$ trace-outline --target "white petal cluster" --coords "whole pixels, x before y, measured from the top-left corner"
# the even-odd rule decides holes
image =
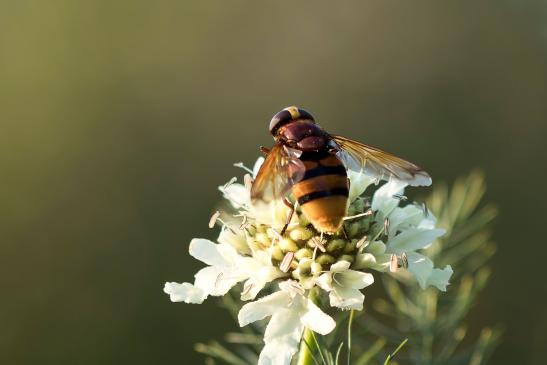
[[[304,295],[305,291],[297,282],[290,280],[279,283],[280,290],[251,303],[244,305],[239,312],[238,318],[240,326],[245,326],[250,323],[269,317],[271,318],[264,335],[265,345],[260,355],[258,364],[280,364],[290,364],[291,359],[296,351],[305,327],[323,335],[330,333],[335,327],[335,321]]]
[[[388,232],[384,232],[386,237],[384,240],[374,240],[365,247],[362,254],[358,255],[355,267],[361,269],[371,269],[383,272],[389,270],[392,255],[406,254],[408,261],[408,271],[413,274],[421,288],[425,288],[429,286],[434,286],[440,290],[445,292],[453,271],[449,264],[443,269],[434,268],[433,262],[426,256],[417,251],[428,248],[435,240],[445,234],[445,229],[436,229],[434,216],[415,204],[410,204],[399,208],[400,199],[407,184],[395,180],[387,183],[377,190],[372,199],[372,210],[376,211],[375,222],[377,226],[385,225],[385,219],[389,220]]]
[[[362,196],[376,180],[363,174],[350,172],[349,214],[357,218],[348,217],[346,234],[329,237],[324,241],[303,214],[297,211],[293,216],[286,233],[281,237],[280,232],[287,220],[289,209],[284,203],[276,202],[256,206],[251,203],[249,181],[255,177],[263,159],[259,159],[252,170],[247,168],[246,184],[236,183],[234,179],[219,189],[236,212],[223,220],[217,243],[204,239],[193,239],[189,247],[190,255],[208,265],[196,273],[194,283],[166,282],[164,290],[173,302],[201,303],[209,296],[222,296],[239,283],[243,283],[241,291],[241,300],[251,301],[242,307],[238,317],[241,327],[270,316],[264,337],[265,345],[260,355],[258,365],[288,365],[297,349],[305,327],[323,335],[330,333],[335,327],[335,321],[320,309],[308,296],[311,290],[323,292],[332,307],[347,310],[362,310],[365,297],[361,290],[374,283],[374,279],[370,271],[389,272],[393,256],[405,255],[408,262],[408,272],[413,274],[421,288],[432,286],[445,291],[452,272],[450,265],[443,269],[435,268],[432,261],[421,252],[446,232],[435,227],[435,218],[413,203],[400,206],[405,184],[397,181],[391,181],[378,188],[371,199]],[[271,294],[255,300],[259,293],[264,290]]]
[[[196,273],[194,284],[169,282],[165,284],[164,292],[170,295],[170,299],[174,302],[182,302],[200,304],[210,295],[215,296],[222,296],[238,283],[244,281],[246,290],[241,295],[243,300],[254,299],[258,293],[269,282],[285,275],[277,268],[271,265],[270,261],[263,255],[258,255],[254,257],[240,255],[232,246],[226,243],[217,244],[205,239],[193,239],[190,244],[189,252],[195,258],[209,265]]]

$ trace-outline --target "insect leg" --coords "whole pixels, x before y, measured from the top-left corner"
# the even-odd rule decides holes
[[[271,150],[263,146],[260,146],[260,151],[264,156],[265,158],[269,153],[270,151]]]
[[[288,215],[286,223],[281,231],[280,235],[283,236],[283,235],[286,231],[294,213],[296,202],[295,205],[293,205],[288,201],[286,197],[283,198],[283,202],[288,208],[289,206],[290,211]]]
[[[345,226],[345,223],[342,223],[342,231],[344,235],[346,240],[349,241],[349,237]]]

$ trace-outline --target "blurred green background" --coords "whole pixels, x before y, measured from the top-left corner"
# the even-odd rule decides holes
[[[441,1],[230,1],[63,1],[1,0],[0,5],[0,285],[0,364],[116,364],[201,363],[203,358],[192,351],[192,343],[216,337],[235,324],[213,299],[200,306],[170,303],[162,289],[164,281],[188,281],[201,265],[186,253],[191,237],[216,238],[217,231],[207,230],[208,219],[220,197],[217,186],[240,172],[231,166],[234,161],[254,162],[258,146],[272,143],[266,128],[273,113],[293,103],[311,111],[324,128],[381,147],[425,166],[435,180],[450,181],[476,167],[484,168],[489,186],[487,199],[501,207],[495,235],[499,247],[490,284],[473,311],[472,325],[505,324],[505,339],[490,362],[497,364],[541,364],[547,355],[547,287],[543,281],[547,245],[540,230],[544,225],[547,119],[547,4],[541,0]]]

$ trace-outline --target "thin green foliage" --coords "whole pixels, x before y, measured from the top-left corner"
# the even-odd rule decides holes
[[[391,276],[387,275],[382,276],[382,281],[388,300],[378,299],[372,304],[373,311],[359,324],[364,332],[361,341],[364,350],[371,347],[379,337],[390,343],[400,340],[400,335],[411,339],[402,354],[405,363],[413,364],[444,365],[461,364],[476,365],[485,364],[501,337],[501,330],[497,328],[484,328],[478,338],[466,346],[463,341],[478,329],[469,330],[465,321],[477,298],[486,285],[490,276],[491,270],[487,263],[495,252],[496,246],[491,240],[491,231],[490,226],[497,213],[496,208],[491,205],[480,205],[486,189],[483,173],[475,171],[466,177],[458,179],[450,189],[445,185],[439,183],[426,202],[427,210],[437,218],[437,226],[445,229],[447,233],[425,250],[425,254],[441,267],[452,265],[454,272],[446,294],[433,288],[422,290],[408,273],[402,270]],[[359,365],[381,363],[380,357],[366,357]]]
[[[351,352],[352,342],[351,344],[352,338],[352,328],[355,311],[351,309],[350,314],[348,319],[347,340],[347,365],[350,365],[351,357]]]
[[[406,339],[401,342],[401,344],[390,354],[389,354],[384,362],[384,365],[388,365],[395,356],[402,348],[408,341],[408,339]]]
[[[323,352],[324,352],[321,346],[317,340],[317,338],[314,332],[312,331],[310,331],[311,336],[314,341],[314,343],[324,365],[328,365],[326,359],[325,361],[325,356]]]
[[[315,365],[319,365],[319,363],[315,356],[314,355],[314,349],[307,341],[303,336],[302,341],[305,345],[308,350],[313,361]],[[324,360],[323,363],[324,365]]]
[[[341,342],[338,347],[337,351],[336,352],[335,360],[334,364],[337,365],[339,364],[339,359],[341,352],[342,349],[344,344],[345,343]]]

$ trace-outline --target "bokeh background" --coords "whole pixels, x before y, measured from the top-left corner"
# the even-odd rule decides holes
[[[547,4],[542,0],[438,1],[229,1],[51,0],[0,0],[0,364],[201,364],[202,358],[192,350],[193,342],[217,338],[234,323],[213,299],[200,306],[172,304],[162,290],[164,281],[188,281],[201,265],[186,253],[191,237],[215,238],[217,232],[206,227],[220,195],[216,187],[240,172],[231,165],[239,160],[252,165],[260,146],[272,143],[266,128],[272,114],[292,103],[312,111],[322,127],[376,145],[423,165],[437,181],[450,181],[476,167],[484,168],[489,186],[487,198],[501,209],[495,235],[498,246],[491,283],[472,312],[472,326],[505,324],[505,339],[492,358],[492,364],[540,364],[547,355],[547,287],[544,282],[547,247],[545,240],[547,100]]]

